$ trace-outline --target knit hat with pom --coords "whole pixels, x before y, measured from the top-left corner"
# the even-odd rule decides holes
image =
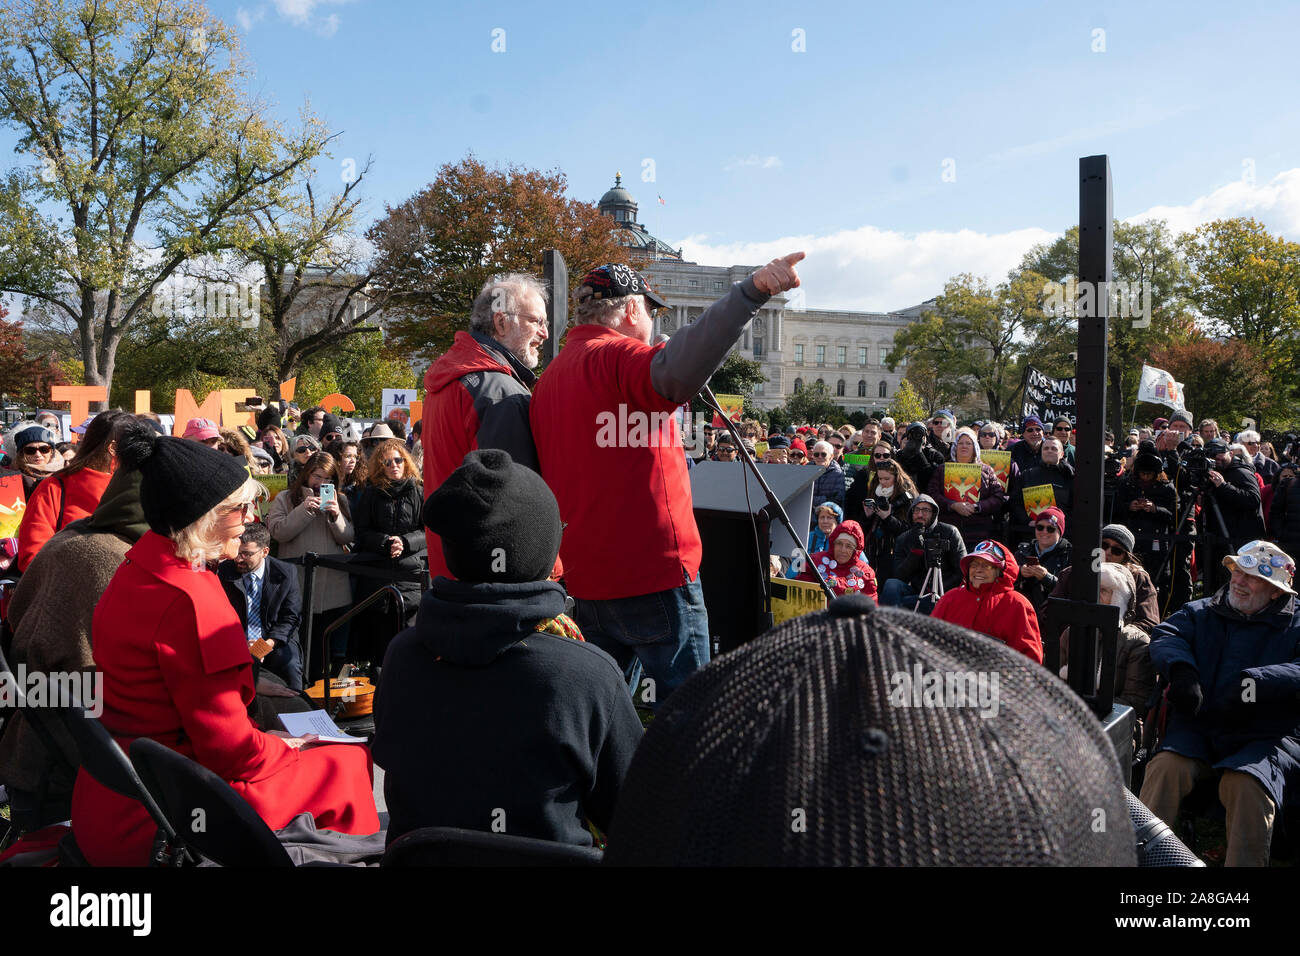
[[[180,438],[161,436],[142,422],[134,421],[124,425],[118,440],[117,453],[124,466],[141,471],[141,498],[144,514],[151,530],[161,535],[169,535],[192,524],[240,488],[249,477],[243,459],[224,454],[197,442]]]

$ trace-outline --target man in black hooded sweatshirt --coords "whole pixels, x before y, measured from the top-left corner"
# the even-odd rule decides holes
[[[548,578],[558,553],[562,528],[558,506],[544,479],[497,448],[467,453],[463,463],[426,501],[422,515],[425,526],[440,536],[444,557],[456,580],[438,576],[423,597],[415,624],[390,642],[375,706],[374,761],[385,770],[385,796],[390,815],[388,842],[416,828],[438,826],[498,832],[584,846],[594,843],[585,819],[606,831],[627,769],[643,731],[621,671],[608,654],[583,640],[564,611],[565,591]]]

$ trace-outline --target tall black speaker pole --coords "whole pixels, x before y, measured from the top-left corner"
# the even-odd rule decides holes
[[[1069,596],[1076,601],[1097,602],[1099,594],[1094,558],[1100,556],[1104,498],[1103,455],[1106,401],[1107,337],[1112,268],[1112,188],[1108,156],[1100,155],[1080,159],[1078,348],[1076,397],[1077,437],[1071,541],[1074,557]]]

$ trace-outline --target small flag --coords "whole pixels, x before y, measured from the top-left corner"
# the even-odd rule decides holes
[[[657,198],[660,205],[666,205],[666,202],[660,194]]]

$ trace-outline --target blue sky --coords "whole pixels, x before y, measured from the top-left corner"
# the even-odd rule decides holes
[[[1292,98],[1300,7],[1277,2],[1238,9],[1222,3],[815,3],[805,7],[767,2],[529,3],[372,0],[212,0],[211,11],[237,28],[255,76],[251,88],[291,121],[305,98],[340,136],[321,168],[321,181],[337,188],[342,160],[376,160],[366,191],[373,217],[431,181],[440,165],[473,151],[484,161],[564,170],[573,196],[595,200],[621,169],[651,231],[704,262],[759,262],[797,245],[808,249],[806,302],[815,307],[895,308],[939,293],[945,278],[965,270],[1000,279],[1032,243],[1059,233],[1076,219],[1078,157],[1103,151],[1111,157],[1117,217],[1163,214],[1179,229],[1222,215],[1253,214],[1290,238],[1300,237],[1300,125]],[[492,52],[496,29],[504,30],[504,52]]]

